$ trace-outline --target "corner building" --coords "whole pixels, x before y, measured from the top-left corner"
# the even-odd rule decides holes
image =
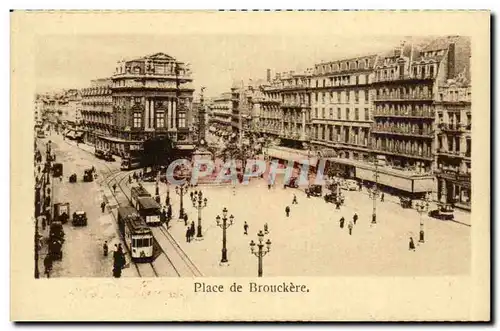
[[[132,60],[119,62],[112,78],[113,110],[115,122],[115,136],[107,138],[117,145],[120,150],[124,155],[141,148],[141,143],[150,138],[168,136],[173,142],[180,153],[191,154],[195,147],[192,140],[191,124],[193,92],[191,73],[189,67],[185,64],[164,53],[159,53]]]

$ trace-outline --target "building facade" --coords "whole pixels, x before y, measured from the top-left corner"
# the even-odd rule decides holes
[[[471,205],[471,122],[471,87],[466,77],[462,77],[462,79],[449,81],[444,85],[438,89],[438,100],[436,101],[437,125],[436,136],[437,148],[436,155],[437,167],[435,171],[438,182],[437,191],[439,200],[443,203],[452,203],[466,209],[470,209]]]
[[[232,118],[233,108],[232,93],[230,92],[221,94],[219,97],[214,98],[211,102],[209,106],[209,110],[210,116],[209,123],[212,128],[210,131],[217,132],[221,135],[229,135],[232,131]]]
[[[109,137],[116,136],[116,129],[114,123],[114,119],[112,99],[112,89],[111,91],[112,82],[111,78],[103,78],[91,81],[91,86],[81,90],[82,100],[81,110],[85,131],[84,141],[89,144],[94,145],[97,149],[106,150],[110,150],[117,153],[118,149],[109,141]]]
[[[372,121],[371,115],[372,99],[370,91],[371,85],[371,79],[377,56],[371,55],[318,64],[315,67],[311,90],[311,143],[319,148],[332,148],[336,157],[368,162],[370,155],[369,143],[370,139],[370,129]]]
[[[192,152],[194,148],[191,125],[193,92],[191,73],[189,66],[164,53],[159,53],[132,60],[119,62],[114,75],[112,77],[112,99],[115,124],[115,136],[110,138],[118,147],[122,154],[127,154],[138,148],[143,141],[155,137],[169,137],[179,151]]]

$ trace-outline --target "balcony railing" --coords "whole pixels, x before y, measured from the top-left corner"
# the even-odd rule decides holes
[[[397,95],[379,95],[375,96],[374,101],[416,101],[429,100],[433,100],[433,95],[430,93],[426,94],[417,94],[413,95],[409,94]]]
[[[456,124],[443,123],[439,123],[438,126],[441,130],[451,132],[464,132],[467,130],[471,131],[470,130],[470,125]]]
[[[432,154],[426,153],[411,152],[401,149],[392,149],[385,147],[386,148],[382,147],[383,148],[373,148],[373,150],[381,153],[390,154],[394,155],[411,157],[415,158],[419,158],[428,160],[432,160],[433,157]]]
[[[399,129],[392,128],[374,127],[371,130],[372,133],[382,134],[386,134],[404,136],[418,137],[433,138],[435,134],[431,131],[419,131],[413,132],[403,131]]]
[[[435,112],[433,111],[421,111],[417,112],[417,111],[406,112],[398,111],[400,112],[394,111],[376,110],[372,113],[374,117],[385,117],[406,118],[423,118],[434,119],[435,117]]]
[[[374,83],[383,82],[399,81],[408,80],[431,80],[435,78],[429,74],[423,75],[418,75],[408,74],[406,75],[389,75],[385,77],[377,76],[374,77],[373,81]]]

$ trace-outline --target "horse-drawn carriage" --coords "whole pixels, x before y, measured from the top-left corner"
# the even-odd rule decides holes
[[[54,220],[60,222],[63,224],[67,223],[69,219],[70,211],[69,203],[55,203],[54,206]]]
[[[69,182],[72,183],[76,183],[77,181],[77,176],[74,172],[69,178]]]
[[[324,196],[325,202],[330,203],[336,204],[338,203],[341,205],[343,205],[345,201],[345,199],[344,195],[341,194],[337,194],[336,191],[332,191]]]
[[[322,195],[322,186],[320,185],[310,185],[306,190],[306,194],[311,195],[309,196],[321,197]]]
[[[53,177],[58,178],[56,177],[61,177],[63,174],[63,165],[60,163],[54,163],[52,166],[52,171]]]

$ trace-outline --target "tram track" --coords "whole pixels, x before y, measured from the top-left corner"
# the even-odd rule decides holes
[[[203,275],[172,235],[161,225],[157,227],[150,227],[161,252],[160,256],[165,257],[176,276],[181,277],[203,277]],[[102,178],[99,182],[101,187],[104,183],[114,198],[118,206],[127,206],[131,205],[131,197],[122,186],[125,179],[128,179],[129,175],[135,171],[133,170],[123,172],[119,169],[112,169],[106,162],[96,159],[97,163],[102,166],[100,171]],[[131,261],[140,277],[160,277],[159,273],[155,267],[154,262],[142,263],[136,263]],[[166,250],[177,253],[169,255],[165,251],[164,247],[170,248]],[[89,154],[94,157],[93,153],[80,148],[79,149]],[[112,187],[114,182],[119,192],[116,192]],[[124,245],[130,257],[131,253],[127,245]],[[116,216],[111,212],[113,219],[117,222]],[[121,193],[125,199],[119,197],[118,193]],[[104,167],[109,171],[106,172],[101,169]],[[159,240],[159,238],[165,239],[167,240]]]

